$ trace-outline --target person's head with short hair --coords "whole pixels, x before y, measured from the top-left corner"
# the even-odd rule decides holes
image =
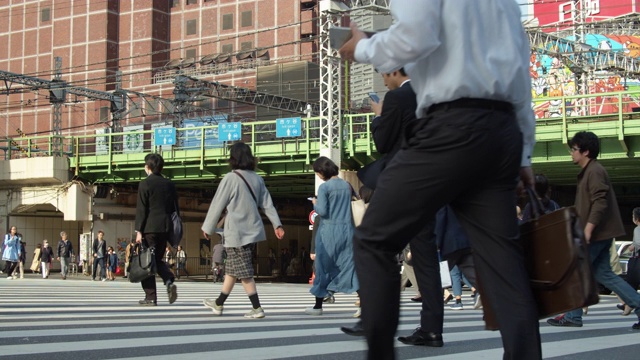
[[[389,90],[393,90],[399,88],[402,84],[404,82],[409,79],[403,67],[397,70],[390,73],[383,73],[382,76],[385,85]]]
[[[180,245],[178,245],[177,250],[180,251],[182,250],[182,246]]]
[[[107,248],[108,252],[113,252],[114,251],[113,247],[110,246]]]
[[[632,212],[633,222],[637,224],[638,225],[640,225],[640,207],[635,207]]]
[[[573,162],[583,167],[592,159],[596,159],[598,157],[600,150],[600,143],[597,135],[592,132],[582,131],[575,134],[569,142],[570,151]]]
[[[46,239],[43,240],[43,245],[44,247],[48,247],[49,243],[48,245],[48,240]]]
[[[242,142],[239,142],[232,145],[229,151],[230,155],[229,161],[230,167],[234,170],[255,170],[257,163],[255,158],[252,154],[251,148],[246,144]]]
[[[145,170],[148,175],[152,173],[157,175],[161,174],[164,165],[164,161],[163,157],[159,154],[156,153],[146,154],[144,161],[145,161]]]
[[[67,233],[65,231],[61,231],[60,233],[60,237],[64,240],[66,240],[67,236]]]
[[[339,174],[339,169],[337,165],[331,160],[324,156],[320,156],[313,164],[313,169],[319,178],[326,181]]]

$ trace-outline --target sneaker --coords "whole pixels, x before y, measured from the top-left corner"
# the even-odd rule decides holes
[[[356,318],[360,318],[361,316],[361,309],[359,306],[357,310],[354,314],[353,317]]]
[[[457,302],[455,303],[449,307],[451,308],[449,309],[456,310],[463,310],[463,304],[461,302]]]
[[[481,299],[480,294],[476,294],[473,309],[475,309],[476,310],[482,308],[482,303]]]
[[[317,316],[319,316],[323,314],[323,310],[322,308],[318,309],[312,308],[314,307],[310,307],[305,309],[305,313],[308,315]]]
[[[157,305],[156,301],[144,299],[143,300],[139,300],[138,304],[141,306],[157,306]]]
[[[253,309],[249,312],[244,315],[245,318],[255,319],[260,318],[264,318],[265,316],[265,314],[262,308],[260,307],[256,309]]]
[[[333,294],[328,294],[328,295],[324,297],[323,302],[324,303],[335,303],[335,298]]]
[[[100,280],[103,282],[106,282],[106,278],[104,278]]]
[[[168,296],[169,304],[173,304],[177,299],[178,296],[177,291],[177,286],[175,285],[173,280],[169,280],[167,284],[167,292]]]
[[[550,319],[546,320],[549,325],[563,327],[581,327],[584,325],[581,323],[579,323],[571,321],[567,319],[563,315],[555,318]]]
[[[14,275],[14,276],[11,277],[14,279],[14,280],[18,278],[18,277]]]
[[[8,276],[7,278],[8,280],[12,280],[14,278],[12,276]]]
[[[215,301],[217,300],[215,299],[204,299],[203,301],[203,305],[209,308],[211,308],[213,313],[218,316],[221,316],[223,312],[223,305],[217,305]]]

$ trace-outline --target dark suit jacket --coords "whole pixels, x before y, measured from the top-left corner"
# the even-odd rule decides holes
[[[402,146],[405,130],[408,124],[416,119],[416,113],[417,104],[416,95],[411,86],[410,82],[407,82],[399,88],[387,92],[384,99],[381,115],[374,118],[371,124],[372,134],[377,150],[382,156],[374,162],[364,167],[358,171],[358,178],[369,188],[374,189],[380,174],[387,164]]]
[[[177,207],[178,201],[175,186],[169,179],[157,174],[152,174],[140,182],[138,190],[138,195],[136,211],[135,230],[144,233],[166,233],[172,230],[171,214],[175,211],[180,211]]]
[[[93,252],[92,255],[98,253],[98,247],[100,243],[100,242],[97,238],[93,240],[92,248]],[[107,250],[106,241],[107,240],[103,241],[101,246],[102,250],[103,258],[106,258],[108,255]]]
[[[436,244],[440,250],[440,254],[444,260],[447,260],[450,255],[456,252],[463,251],[470,252],[470,242],[468,237],[451,208],[447,205],[439,210],[436,215],[436,224],[434,232],[436,240]]]

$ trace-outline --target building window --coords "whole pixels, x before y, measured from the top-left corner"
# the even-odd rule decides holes
[[[253,44],[250,40],[249,42],[242,42],[241,45],[241,51],[249,50],[253,48]]]
[[[222,51],[220,51],[224,54],[229,54],[233,52],[233,45],[231,44],[226,44],[222,46]]]
[[[196,33],[197,24],[197,20],[193,19],[194,20],[187,20],[186,25],[186,35],[195,35]]]
[[[44,22],[50,21],[50,8],[45,8],[41,10],[41,21]]]
[[[180,0],[171,0],[171,5],[172,9],[174,7],[178,7],[180,4]]]
[[[252,26],[252,11],[243,11],[241,15],[241,26],[244,27]]]
[[[189,49],[185,51],[185,58],[195,58],[196,56],[196,49]]]
[[[233,14],[226,14],[224,15],[223,16],[223,22],[222,29],[225,30],[233,29]]]
[[[193,5],[198,3],[198,0],[187,0],[186,3],[186,5]]]

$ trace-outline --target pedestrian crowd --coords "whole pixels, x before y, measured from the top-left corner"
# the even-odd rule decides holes
[[[505,359],[542,359],[538,308],[530,283],[518,227],[534,217],[531,205],[518,201],[523,189],[532,189],[547,213],[558,210],[561,206],[550,198],[551,188],[544,174],[534,174],[531,166],[535,135],[535,118],[531,108],[530,45],[522,24],[518,4],[510,0],[468,0],[452,1],[392,0],[389,7],[394,21],[390,28],[369,37],[352,21],[350,38],[338,49],[343,60],[373,65],[389,90],[382,102],[372,97],[372,136],[381,158],[359,170],[357,188],[340,177],[340,165],[321,155],[311,166],[321,183],[311,201],[317,215],[310,251],[303,250],[302,263],[313,260],[314,273],[306,315],[323,316],[338,293],[358,293],[355,324],[340,329],[349,335],[366,337],[369,359],[395,359],[394,340],[399,321],[401,292],[410,282],[415,291],[414,301],[422,303],[417,329],[396,339],[407,345],[442,347],[445,302],[454,310],[463,310],[461,283],[472,289],[473,308],[493,311],[502,340]],[[241,284],[251,306],[243,317],[256,320],[266,316],[256,286],[253,261],[258,243],[267,239],[261,212],[267,217],[277,240],[286,234],[263,178],[256,173],[257,161],[247,143],[235,142],[228,151],[231,171],[224,175],[216,191],[201,228],[204,238],[222,237],[213,248],[213,265],[222,280],[220,292],[202,302],[218,317],[237,282]],[[634,235],[627,282],[612,272],[610,257],[614,239],[626,235],[615,194],[605,167],[598,160],[600,141],[594,132],[580,131],[567,142],[572,162],[578,166],[575,207],[587,246],[590,265],[596,280],[617,294],[623,313],[638,315],[632,330],[640,330],[640,208],[633,209]],[[153,249],[157,275],[162,279],[170,305],[179,298],[175,279],[186,273],[186,254],[180,246],[174,254],[172,214],[180,212],[175,185],[162,175],[164,160],[159,154],[147,154],[144,166],[146,177],[138,187],[134,245]],[[25,249],[15,226],[4,238],[2,257],[8,278],[15,279],[23,265]],[[102,280],[112,279],[118,262],[100,230],[92,248],[94,281],[99,266]],[[37,250],[43,278],[47,278],[54,258],[65,264],[73,251],[63,235],[55,252],[45,240]],[[577,308],[547,320],[549,326],[582,328],[585,309]],[[293,264],[288,248],[282,248],[278,268],[274,249],[268,249],[269,272],[286,275]],[[139,301],[140,306],[158,306],[155,276],[141,281],[146,298]],[[368,206],[357,228],[351,202],[361,198]],[[451,292],[442,293],[445,282],[451,282]]]

